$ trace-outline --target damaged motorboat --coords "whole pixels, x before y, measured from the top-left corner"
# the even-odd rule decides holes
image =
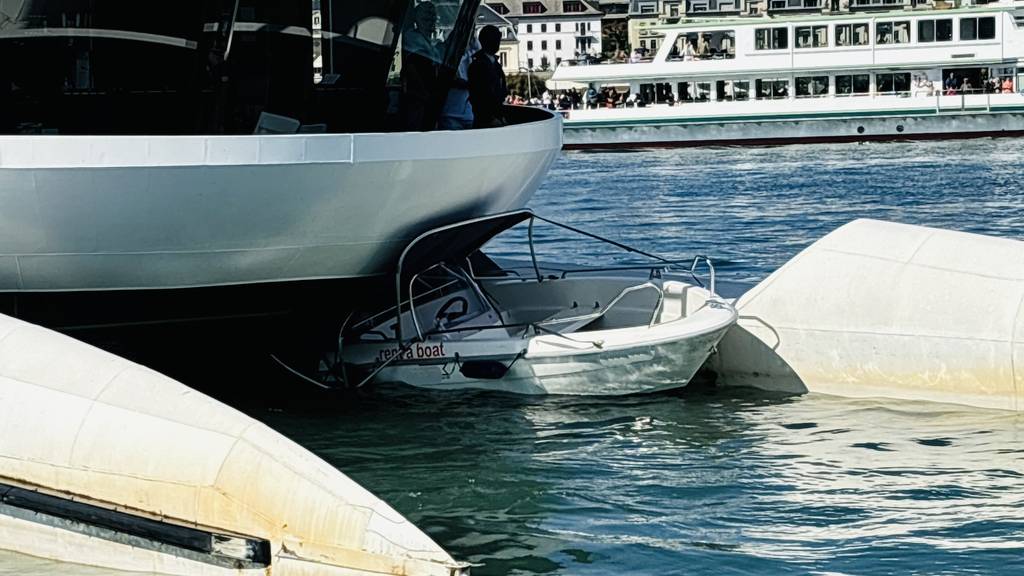
[[[338,349],[320,362],[316,383],[325,386],[361,386],[371,382],[396,382],[428,389],[475,388],[529,394],[623,395],[679,388],[687,384],[738,317],[733,305],[716,295],[714,266],[707,257],[696,257],[686,266],[521,210],[465,221],[428,231],[406,246],[395,271],[395,306],[345,322],[338,339]],[[597,268],[556,269],[538,264],[534,240],[534,225],[540,221],[646,258],[646,263]],[[528,227],[531,264],[524,266],[500,266],[480,249],[496,236],[516,226]],[[708,282],[703,283],[695,272],[699,263],[707,264]]]

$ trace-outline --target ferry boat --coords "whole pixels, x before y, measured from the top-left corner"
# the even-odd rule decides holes
[[[839,2],[774,0],[767,15],[693,18],[651,28],[663,38],[650,61],[593,65],[560,65],[552,76],[557,85],[604,93],[599,104],[565,111],[564,140],[567,148],[638,146],[765,145],[804,142],[950,138],[1024,134],[1024,95],[1020,94],[1024,59],[1024,10],[1012,0],[955,4],[940,1],[909,3],[865,0],[854,0],[840,12]]]
[[[82,323],[104,322],[135,301],[141,315],[159,315],[218,294],[218,303],[205,309],[220,316],[243,300],[257,309],[302,299],[306,287],[321,281],[369,278],[389,272],[403,245],[426,229],[462,219],[521,208],[529,200],[561,148],[561,120],[547,111],[510,109],[508,127],[453,132],[432,129],[474,27],[479,0],[436,0],[419,55],[437,76],[417,95],[399,88],[402,66],[413,50],[402,50],[401,38],[415,30],[413,2],[401,0],[350,3],[337,0],[291,3],[245,0],[98,3],[69,0],[14,0],[0,3],[0,277],[0,311],[51,326],[67,325],[68,313],[50,314],[56,301],[72,314],[91,307],[87,295],[106,295],[100,313]],[[405,121],[414,95],[422,109],[417,125]]]

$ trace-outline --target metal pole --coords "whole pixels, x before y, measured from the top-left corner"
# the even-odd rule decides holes
[[[535,218],[531,218],[530,221],[528,231],[528,237],[531,256],[532,261],[535,273],[538,283],[542,282],[542,278],[537,261],[534,244],[534,238],[533,233]]]

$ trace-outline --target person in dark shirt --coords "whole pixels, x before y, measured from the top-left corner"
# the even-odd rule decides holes
[[[479,34],[480,50],[474,55],[468,71],[470,99],[474,114],[474,126],[478,128],[496,127],[506,125],[502,110],[502,106],[508,94],[504,73],[496,56],[500,50],[501,32],[497,27],[489,25],[482,28]]]

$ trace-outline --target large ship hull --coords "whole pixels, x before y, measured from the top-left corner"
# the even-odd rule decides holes
[[[388,134],[229,136],[0,136],[0,270],[0,292],[98,291],[183,288],[368,277],[384,273],[407,241],[428,228],[469,217],[521,208],[530,199],[561,147],[559,119],[546,114],[535,121],[489,130]]]
[[[783,109],[768,102],[765,113],[729,116],[700,114],[700,104],[656,108],[653,113],[641,109],[628,117],[616,109],[620,117],[600,116],[601,110],[589,111],[579,119],[566,121],[564,142],[567,149],[596,148],[749,145],[775,145],[799,143],[944,139],[1024,135],[1024,98],[1016,94],[1001,95],[945,96],[938,98],[878,98],[881,105],[865,106],[851,99],[849,109],[800,109],[800,101]],[[669,115],[666,110],[685,112],[690,114]]]

